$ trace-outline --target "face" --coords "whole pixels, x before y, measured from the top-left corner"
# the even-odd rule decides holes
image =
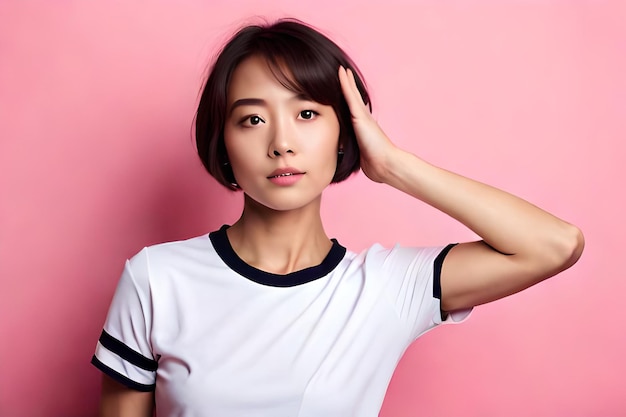
[[[339,121],[332,107],[314,102],[282,86],[272,73],[265,60],[259,57],[250,57],[242,62],[233,73],[228,92],[228,110],[224,131],[224,139],[229,160],[237,183],[250,198],[266,207],[276,210],[294,210],[319,201],[322,192],[331,182],[336,169],[338,148]]]

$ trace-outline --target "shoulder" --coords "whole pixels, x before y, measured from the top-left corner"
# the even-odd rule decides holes
[[[155,263],[168,263],[173,261],[180,262],[202,258],[208,253],[206,252],[213,250],[208,234],[203,235],[183,240],[165,242],[148,246],[145,247],[130,259],[130,263],[145,262],[152,264]]]
[[[348,251],[337,272],[341,275],[348,275],[352,277],[356,277],[377,287],[390,285],[394,287],[399,286],[413,286],[418,282],[438,288],[441,271],[444,260],[448,250],[454,245],[414,247],[398,244],[388,247],[376,243],[357,253]]]
[[[348,250],[346,254],[346,260],[353,263],[361,264],[366,267],[392,268],[399,265],[411,265],[428,264],[432,265],[438,258],[442,260],[453,245],[439,246],[405,246],[398,244],[388,247],[376,243],[357,253]]]
[[[131,276],[134,281],[139,285],[146,285],[157,276],[168,275],[175,271],[189,271],[200,270],[215,262],[216,255],[209,238],[207,234],[188,239],[161,243],[144,247],[126,262],[125,273]]]

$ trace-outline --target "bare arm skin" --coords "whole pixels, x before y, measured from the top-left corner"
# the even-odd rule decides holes
[[[142,392],[131,389],[115,381],[103,373],[99,417],[152,417],[154,409],[154,392]]]
[[[439,168],[395,146],[384,133],[373,118],[364,104],[358,91],[351,71],[340,68],[339,76],[343,92],[350,108],[361,152],[361,165],[364,172],[371,180],[387,184],[416,198],[438,209],[456,219],[480,236],[484,241],[464,243],[455,246],[447,256],[443,266],[441,278],[442,294],[442,309],[449,311],[470,307],[499,299],[527,288],[572,266],[581,255],[584,245],[583,235],[578,228],[517,197],[498,189]]]

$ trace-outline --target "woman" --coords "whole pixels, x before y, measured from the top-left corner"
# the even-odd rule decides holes
[[[196,135],[199,155],[208,171],[224,186],[244,193],[244,209],[237,223],[197,238],[147,247],[128,262],[117,289],[92,363],[104,372],[101,416],[151,416],[155,406],[159,416],[376,416],[396,365],[410,342],[439,323],[458,321],[475,305],[490,302],[525,289],[573,265],[582,253],[583,237],[575,227],[510,194],[438,168],[395,146],[370,115],[369,97],[354,63],[332,41],[298,21],[284,20],[271,25],[245,27],[228,42],[216,60],[206,84],[197,112]],[[373,181],[388,184],[454,217],[479,235],[483,240],[436,248],[382,247],[376,244],[358,254],[347,250],[325,233],[320,214],[321,195],[328,184],[341,181],[360,168]]]

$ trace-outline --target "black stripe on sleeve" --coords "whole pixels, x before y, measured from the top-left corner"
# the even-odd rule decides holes
[[[122,342],[112,336],[103,330],[99,340],[100,342],[105,348],[121,357],[121,358],[142,369],[153,372],[157,370],[159,364],[154,360],[146,357],[135,351],[127,346]]]
[[[148,385],[139,383],[134,381],[114,370],[109,367],[103,363],[94,355],[92,358],[91,363],[102,372],[116,381],[132,389],[143,392],[151,392],[155,390],[157,384],[152,384]]]
[[[433,290],[433,297],[441,300],[441,274],[443,262],[445,258],[448,253],[457,243],[447,245],[438,255],[435,259],[434,263]]]

